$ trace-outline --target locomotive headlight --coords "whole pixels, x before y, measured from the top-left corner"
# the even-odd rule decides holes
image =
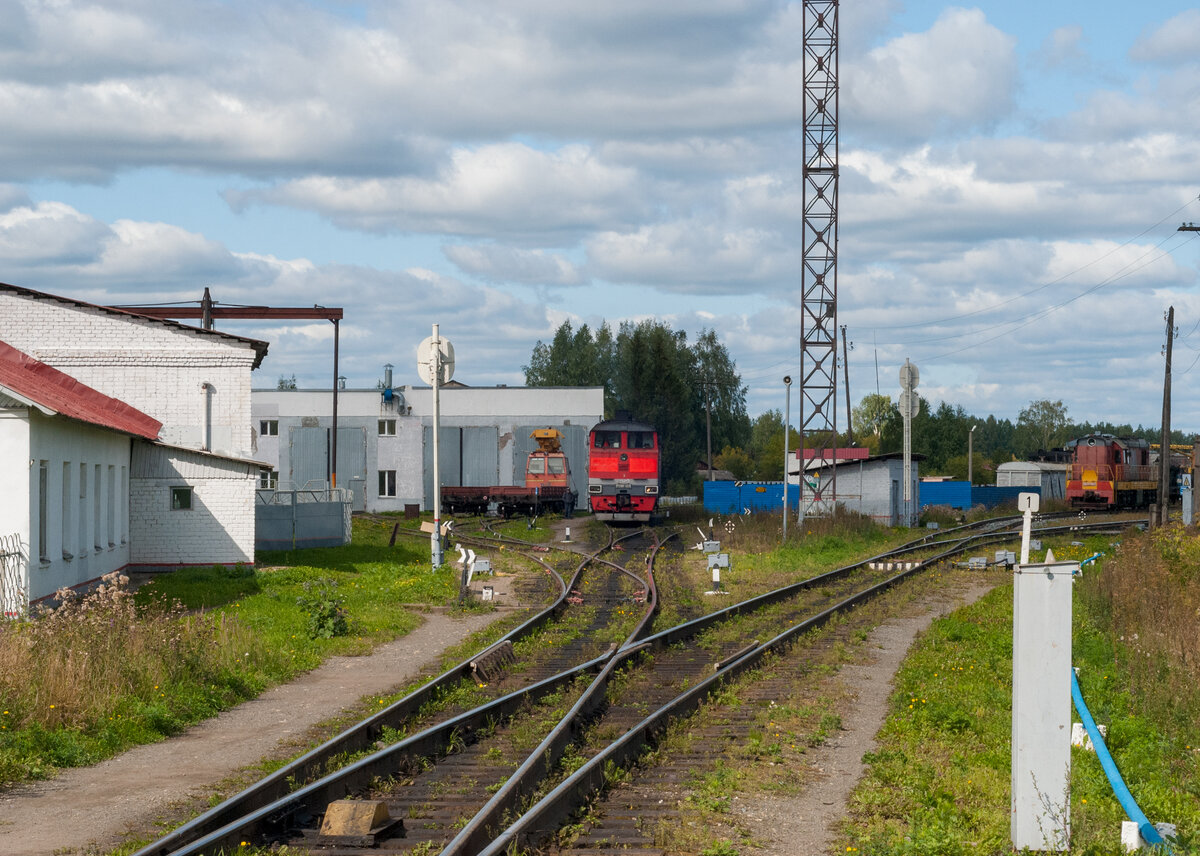
[[[645,493],[649,495],[658,494],[658,485],[646,485],[645,488]]]

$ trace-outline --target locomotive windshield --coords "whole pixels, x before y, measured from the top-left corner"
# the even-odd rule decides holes
[[[630,431],[628,434],[628,447],[632,449],[650,449],[654,448],[654,436],[653,432],[645,431]]]
[[[594,437],[593,444],[595,448],[620,448],[621,435],[619,431],[594,431]]]
[[[530,456],[528,463],[527,472],[532,475],[539,475],[545,473],[545,458],[538,456]]]
[[[555,475],[560,475],[565,473],[565,458],[559,457],[555,457],[547,459],[549,473]]]

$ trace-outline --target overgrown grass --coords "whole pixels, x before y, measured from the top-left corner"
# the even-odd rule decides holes
[[[119,579],[108,579],[101,590],[81,598],[64,594],[64,606],[46,615],[0,624],[0,786],[51,775],[56,768],[92,764],[134,745],[162,739],[316,666],[330,655],[363,653],[418,626],[420,619],[408,605],[455,603],[458,575],[451,567],[432,573],[426,549],[403,541],[389,549],[390,524],[355,519],[354,544],[341,548],[259,553],[260,567],[188,569],[158,577],[132,595]],[[333,603],[347,623],[326,634],[313,614]]]
[[[898,673],[878,751],[867,756],[869,771],[854,793],[839,850],[885,856],[893,854],[995,854],[1011,852],[1009,803],[1011,742],[1012,587],[1005,584],[975,604],[936,622],[914,647]],[[1082,559],[1096,551],[1110,553],[1099,567],[1085,571],[1075,597],[1073,663],[1080,668],[1083,693],[1097,721],[1109,724],[1109,749],[1135,797],[1151,819],[1177,823],[1185,852],[1193,852],[1200,826],[1200,736],[1195,715],[1169,711],[1168,695],[1187,711],[1193,710],[1198,690],[1181,663],[1177,668],[1169,640],[1176,630],[1195,644],[1195,613],[1186,626],[1142,623],[1168,620],[1157,602],[1170,599],[1160,586],[1180,574],[1163,566],[1163,538],[1154,539],[1128,532],[1115,556],[1107,538],[1091,538],[1081,546],[1053,545],[1057,559]],[[1072,762],[1071,853],[1119,854],[1121,810],[1094,755],[1075,748]],[[1163,640],[1150,655],[1138,646],[1148,633]]]

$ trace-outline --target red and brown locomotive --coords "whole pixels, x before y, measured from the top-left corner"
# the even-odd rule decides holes
[[[1067,447],[1072,453],[1072,462],[1067,481],[1066,497],[1073,508],[1090,509],[1143,508],[1157,501],[1158,481],[1149,461],[1150,445],[1144,438],[1119,438],[1109,434],[1093,434],[1067,443]]]
[[[589,477],[588,488],[590,509],[597,519],[616,521],[649,521],[656,507],[660,485],[660,459],[659,438],[653,426],[635,421],[622,414],[615,419],[603,421],[594,426],[589,435]]]

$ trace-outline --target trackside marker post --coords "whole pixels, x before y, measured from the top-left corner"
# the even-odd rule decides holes
[[[1012,722],[1011,840],[1015,850],[1066,851],[1070,840],[1071,693],[1070,689],[1072,598],[1073,577],[1079,572],[1079,562],[1055,562],[1051,554],[1043,564],[1028,564],[1029,536],[1032,514],[1039,508],[1037,494],[1020,494],[1018,506],[1026,515],[1020,563],[1014,570],[1013,677]]]

